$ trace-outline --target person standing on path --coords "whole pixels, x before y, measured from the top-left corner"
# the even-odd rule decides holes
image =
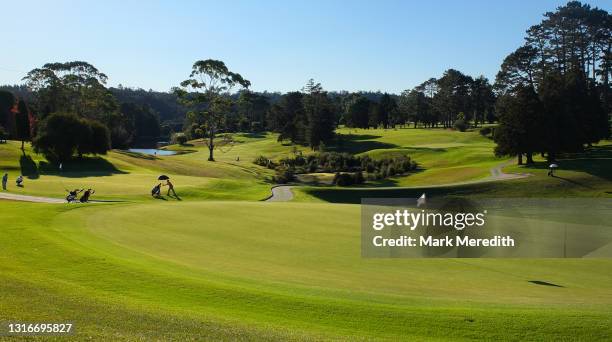
[[[9,173],[5,173],[2,178],[2,188],[3,190],[7,190],[8,174]]]

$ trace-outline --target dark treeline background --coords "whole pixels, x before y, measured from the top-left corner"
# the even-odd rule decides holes
[[[282,94],[277,92],[254,92],[246,89],[230,94],[222,94],[227,100],[221,120],[215,126],[215,133],[272,131],[279,133],[279,140],[310,146],[315,150],[323,144],[333,143],[338,124],[356,128],[438,127],[464,130],[487,123],[499,123],[494,132],[497,155],[517,155],[520,163],[524,154],[528,163],[533,162],[533,153],[543,153],[552,161],[559,153],[579,151],[610,135],[612,51],[612,16],[607,12],[573,0],[551,12],[545,13],[542,22],[528,29],[524,44],[504,59],[494,84],[483,76],[469,75],[455,69],[450,69],[398,94],[371,92],[326,91],[320,83],[310,80],[302,89]],[[40,124],[53,114],[63,114],[62,122],[69,121],[87,131],[99,131],[98,122],[108,131],[97,134],[100,145],[82,151],[102,151],[106,148],[121,148],[171,139],[179,134],[182,139],[205,138],[210,131],[202,117],[183,105],[175,93],[121,87],[106,87],[106,75],[87,62],[78,62],[50,63],[29,72],[24,78],[24,85],[0,86],[0,134],[24,141],[32,139],[34,146],[42,148],[39,129],[53,125]],[[82,136],[82,146],[93,146],[91,133]],[[46,151],[51,155],[63,154],[57,151]]]

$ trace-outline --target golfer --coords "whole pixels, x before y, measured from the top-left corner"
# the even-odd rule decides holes
[[[168,180],[167,178],[166,183],[167,181],[166,186],[168,186],[167,196],[170,196],[170,192],[172,192],[174,196],[174,197],[178,197],[174,189],[174,187],[172,183],[171,183],[169,178]]]
[[[8,174],[9,173],[5,173],[2,178],[2,188],[3,190],[7,190]]]

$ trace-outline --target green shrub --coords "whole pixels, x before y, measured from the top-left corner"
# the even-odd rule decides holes
[[[178,133],[174,133],[172,136],[171,142],[175,144],[185,145],[188,140],[187,136],[184,133],[180,132]]]
[[[465,132],[467,130],[468,126],[465,120],[461,119],[457,119],[454,123],[453,125],[454,129],[455,129],[461,132]]]
[[[273,161],[265,157],[260,155],[252,162],[255,164],[261,166],[266,167],[270,169],[275,169],[277,166]]]
[[[340,186],[348,186],[356,184],[362,184],[365,180],[364,176],[363,176],[362,172],[357,172],[353,174],[349,173],[336,173],[333,180],[333,184]]]
[[[281,165],[276,168],[276,173],[272,180],[278,184],[283,184],[288,183],[295,180],[295,173],[293,168]]]

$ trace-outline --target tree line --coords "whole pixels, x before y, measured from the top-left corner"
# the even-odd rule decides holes
[[[24,141],[31,140],[35,150],[44,154],[47,159],[61,161],[76,155],[104,153],[111,148],[124,148],[139,141],[156,140],[160,133],[159,116],[149,105],[127,102],[120,102],[106,86],[107,76],[89,63],[80,61],[62,63],[48,63],[27,73],[23,86],[4,87],[0,92],[1,103],[0,114],[0,128],[11,138],[22,140],[22,148]]]
[[[496,78],[495,88],[499,95],[496,106],[499,117],[499,127],[495,130],[496,155],[516,155],[520,165],[525,155],[527,163],[533,163],[533,154],[540,153],[553,162],[560,153],[578,152],[599,141],[610,137],[610,117],[611,105],[610,78],[612,70],[612,16],[606,11],[574,0],[552,12],[545,13],[543,21],[528,28],[524,44],[506,57]]]
[[[430,127],[454,128],[460,131],[496,121],[500,124],[493,133],[498,155],[515,155],[532,163],[534,153],[543,153],[552,161],[559,153],[579,151],[610,135],[612,48],[612,19],[607,11],[574,1],[546,14],[542,22],[529,28],[523,45],[505,58],[493,85],[483,76],[473,77],[454,69],[448,69],[438,78],[431,78],[398,95],[378,92],[336,92],[324,90],[321,84],[311,80],[300,90],[283,94],[251,91],[249,81],[228,69],[222,61],[204,60],[194,63],[189,77],[170,92],[158,92],[120,87],[106,88],[106,75],[87,62],[48,63],[27,73],[22,86],[1,87],[8,90],[0,92],[0,127],[10,136],[24,141],[31,138],[35,148],[40,147],[41,141],[36,139],[40,129],[53,126],[42,122],[58,115],[73,116],[89,125],[100,123],[108,130],[108,139],[101,138],[100,145],[109,148],[124,148],[138,142],[149,141],[181,131],[181,139],[205,138],[210,151],[209,159],[214,160],[215,136],[221,133],[271,131],[279,133],[278,140],[308,146],[315,150],[334,141],[334,130],[340,125],[357,128]],[[72,145],[72,154],[78,154],[78,147]]]

